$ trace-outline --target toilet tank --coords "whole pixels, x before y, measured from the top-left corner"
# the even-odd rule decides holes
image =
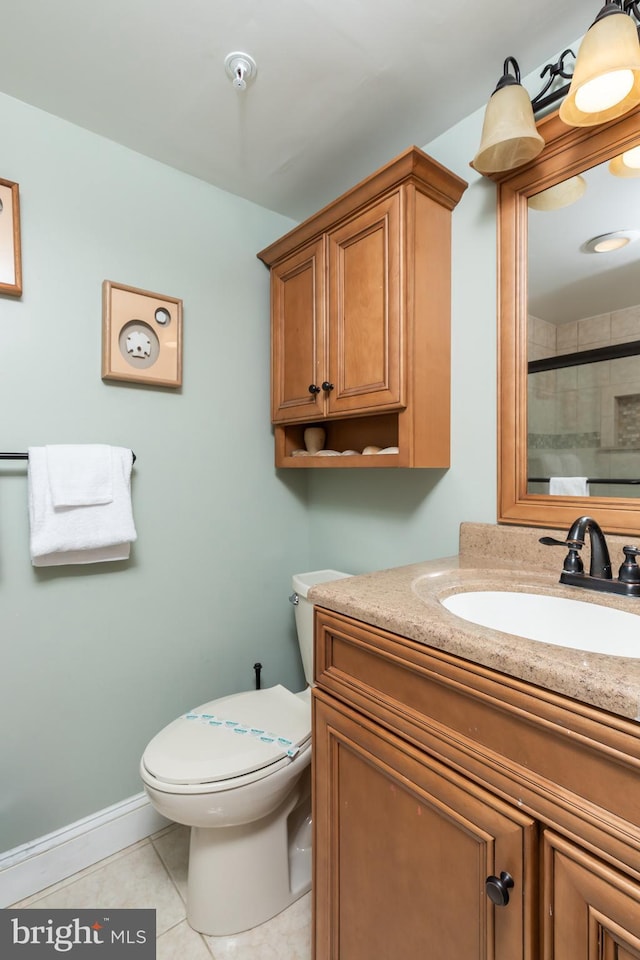
[[[292,583],[294,592],[290,599],[294,605],[296,626],[298,639],[306,681],[309,686],[313,681],[313,604],[307,600],[307,593],[311,587],[321,583],[350,577],[349,574],[330,569],[325,569],[292,575]]]

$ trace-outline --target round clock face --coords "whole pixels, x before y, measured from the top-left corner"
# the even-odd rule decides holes
[[[155,363],[159,355],[160,347],[158,337],[152,328],[143,321],[135,319],[125,324],[121,329],[118,340],[118,344],[121,355],[130,366],[136,369],[142,369],[150,367]]]

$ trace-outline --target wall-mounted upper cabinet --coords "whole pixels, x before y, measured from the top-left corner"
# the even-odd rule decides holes
[[[272,421],[284,423],[404,407],[401,371],[400,232],[400,193],[395,192],[272,267],[272,336],[273,340]]]
[[[414,146],[258,255],[271,271],[271,417],[275,426],[276,466],[366,467],[377,466],[449,467],[450,311],[450,217],[467,184]],[[324,427],[326,442],[322,456],[305,456],[304,429],[312,425]],[[365,447],[394,451],[362,456]]]

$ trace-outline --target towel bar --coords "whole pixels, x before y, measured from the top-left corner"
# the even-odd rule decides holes
[[[24,452],[0,452],[0,460],[24,460],[28,459],[28,453]],[[132,452],[133,464],[136,460],[136,455]]]
[[[640,479],[628,478],[587,478],[587,483],[592,484],[627,485],[640,485]],[[529,477],[527,482],[548,483],[550,478],[548,477]]]

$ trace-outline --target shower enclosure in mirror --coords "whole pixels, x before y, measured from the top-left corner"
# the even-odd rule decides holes
[[[582,511],[595,516],[607,530],[640,534],[640,157],[627,153],[640,144],[640,110],[598,129],[567,128],[554,113],[538,125],[547,145],[536,161],[499,179],[500,356],[499,413],[499,520],[506,522],[565,527]],[[629,165],[619,159],[626,153]]]
[[[640,156],[635,167],[623,167],[630,175],[620,176],[607,160],[528,199],[527,319],[528,392],[527,405],[528,493],[551,493],[561,491],[617,497],[640,497]]]

